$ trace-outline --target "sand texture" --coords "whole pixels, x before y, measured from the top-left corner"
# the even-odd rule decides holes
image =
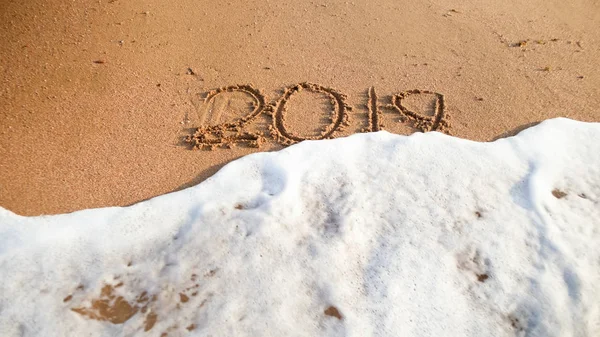
[[[95,207],[127,205],[200,183],[229,161],[257,151],[271,151],[307,139],[335,138],[355,133],[382,130],[402,134],[425,131],[437,131],[482,142],[509,135],[545,119],[562,116],[584,121],[600,121],[600,3],[592,0],[470,1],[306,1],[294,2],[114,0],[86,1],[24,1],[4,0],[0,4],[0,206],[23,215],[60,213]]]

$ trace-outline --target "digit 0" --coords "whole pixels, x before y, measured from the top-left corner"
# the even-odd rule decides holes
[[[275,136],[276,140],[284,145],[288,145],[306,140],[315,140],[333,138],[336,131],[341,131],[343,127],[349,125],[348,111],[352,108],[346,104],[345,100],[346,96],[332,89],[317,84],[307,83],[305,82],[286,88],[283,95],[277,103],[273,114],[271,130],[271,134]],[[331,114],[331,123],[324,128],[319,136],[308,136],[304,137],[294,134],[285,123],[286,106],[291,96],[303,90],[307,90],[314,93],[320,93],[329,97],[333,107]]]

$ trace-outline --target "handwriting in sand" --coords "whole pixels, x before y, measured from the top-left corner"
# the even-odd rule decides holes
[[[232,85],[213,90],[206,95],[204,102],[209,103],[217,96],[224,93],[239,92],[249,96],[252,100],[252,111],[247,115],[232,121],[225,122],[215,125],[202,126],[198,128],[190,135],[186,137],[186,142],[196,149],[213,149],[217,147],[230,148],[239,144],[244,144],[251,147],[259,147],[268,140],[272,140],[284,145],[289,145],[306,140],[314,140],[335,138],[346,127],[350,125],[348,112],[353,108],[346,103],[346,95],[334,89],[317,84],[309,83],[301,83],[288,87],[277,101],[268,104],[265,95],[251,85]],[[362,131],[369,132],[384,130],[381,120],[381,108],[390,109],[396,112],[399,117],[399,122],[409,124],[421,132],[436,131],[449,133],[450,125],[445,110],[444,95],[426,90],[407,90],[391,96],[391,104],[380,105],[375,88],[371,87],[368,91],[368,126]],[[321,94],[328,97],[333,107],[331,114],[331,123],[323,128],[321,133],[316,136],[301,136],[293,133],[285,120],[288,102],[292,96],[303,90]],[[435,106],[433,115],[424,115],[410,110],[403,104],[403,100],[412,95],[432,95],[435,99]],[[247,127],[264,113],[272,119],[267,132],[250,132]]]

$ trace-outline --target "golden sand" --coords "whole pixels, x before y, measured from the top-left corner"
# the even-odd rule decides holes
[[[430,1],[304,1],[292,3],[272,1],[163,1],[155,0],[35,1],[3,1],[0,5],[0,191],[0,205],[20,214],[31,215],[66,212],[94,207],[126,205],[199,183],[228,162],[252,152],[275,150],[302,140],[338,137],[358,132],[384,130],[401,134],[434,130],[473,140],[484,141],[506,136],[548,118],[563,116],[585,121],[600,121],[600,75],[598,69],[600,30],[600,4],[593,1]]]

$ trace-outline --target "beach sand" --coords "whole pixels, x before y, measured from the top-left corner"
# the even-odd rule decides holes
[[[600,29],[600,4],[591,0],[561,1],[378,1],[304,1],[290,4],[274,1],[163,1],[155,0],[47,1],[35,0],[24,2],[6,0],[0,6],[0,205],[21,215],[53,214],[103,206],[123,206],[200,183],[229,161],[254,152],[275,150],[303,138],[338,137],[369,129],[369,97],[376,91],[381,119],[370,130],[382,129],[401,134],[433,129],[471,140],[487,141],[512,134],[545,119],[562,116],[584,121],[600,121]],[[247,125],[232,125],[226,137],[233,137],[236,130],[264,135],[260,149],[246,140],[234,147],[193,150],[185,140],[199,128],[215,133],[220,125],[256,111],[253,96],[239,91],[209,95],[220,87],[250,84],[261,92],[256,99],[265,105]],[[283,90],[304,82],[317,83],[297,93]],[[396,93],[406,111],[388,106]],[[401,96],[414,88],[431,92]],[[281,135],[282,124],[297,140]],[[435,121],[439,116],[437,128],[419,122]],[[279,98],[288,97],[284,112]],[[411,111],[427,117],[411,118]]]

